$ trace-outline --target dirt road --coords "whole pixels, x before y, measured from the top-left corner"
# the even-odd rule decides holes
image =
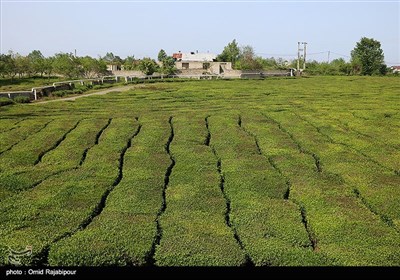
[[[138,86],[136,85],[130,85],[132,86],[128,86],[114,87],[103,90],[98,91],[91,93],[80,95],[70,97],[55,99],[54,100],[40,101],[31,103],[29,103],[33,105],[38,104],[42,104],[46,103],[62,101],[75,100],[75,99],[89,96],[96,95],[102,95],[115,91],[125,91],[130,90]]]

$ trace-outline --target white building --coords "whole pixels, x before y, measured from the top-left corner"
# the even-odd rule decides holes
[[[174,53],[173,56],[177,61],[189,61],[187,62],[193,61],[200,62],[210,62],[215,61],[217,57],[215,54],[207,53],[200,53],[196,52],[184,53],[178,52],[180,53]]]
[[[232,70],[231,62],[216,62],[217,55],[210,53],[200,53],[196,52],[185,53],[177,52],[179,53],[174,53],[172,57],[176,60],[175,65],[177,69],[184,73],[196,73],[200,74],[204,73],[217,74],[221,74],[227,71]]]

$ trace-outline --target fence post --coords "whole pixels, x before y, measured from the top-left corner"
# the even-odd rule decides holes
[[[37,93],[35,88],[32,88],[32,91],[34,95],[34,100],[37,100]]]

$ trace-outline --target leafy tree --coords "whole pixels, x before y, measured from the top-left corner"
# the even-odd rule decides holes
[[[151,75],[158,70],[158,66],[156,62],[153,59],[149,58],[143,58],[139,63],[139,67],[138,65],[139,70],[143,72],[146,75]]]
[[[107,63],[111,63],[114,62],[115,58],[114,54],[111,52],[107,52],[105,56],[104,55],[103,60],[107,62]]]
[[[32,68],[28,57],[25,57],[17,53],[16,55],[15,53],[14,59],[15,61],[14,72],[18,74],[20,78],[25,74],[26,74],[30,75],[32,71]]]
[[[46,59],[45,57],[43,68],[44,66],[44,73],[47,74],[48,78],[50,78],[50,77],[53,72],[53,65],[55,58],[56,57],[47,57]]]
[[[335,59],[331,61],[330,65],[337,71],[337,74],[344,75],[349,75],[351,72],[351,64],[346,62],[343,58],[338,58],[340,59]]]
[[[127,70],[133,70],[137,69],[137,61],[134,56],[134,55],[130,56],[129,56],[123,60],[124,69]]]
[[[12,78],[13,69],[15,68],[14,61],[14,60],[11,54],[10,53],[8,54],[0,54],[0,75],[3,77],[8,76]]]
[[[239,60],[237,64],[237,68],[239,69],[246,70],[258,70],[263,68],[262,64],[257,60],[255,59],[255,55],[253,47],[249,45],[248,45],[241,47],[240,51]]]
[[[381,48],[381,44],[379,41],[369,38],[363,37],[356,45],[351,54],[351,59],[353,66],[353,70],[355,67],[359,68],[361,75],[385,74],[383,69],[386,69],[386,64],[384,67],[384,56],[383,51]]]
[[[107,52],[103,59],[106,63],[106,64],[110,64],[120,66],[123,64],[123,61],[120,56],[115,55],[111,52]]]
[[[224,48],[223,52],[219,55],[217,56],[217,60],[220,61],[232,62],[232,67],[235,67],[235,65],[239,58],[240,52],[240,50],[236,41],[236,39],[233,40],[233,41],[226,46]]]
[[[83,57],[79,58],[79,62],[83,76],[87,78],[92,78],[96,76],[100,76],[100,75],[105,73],[107,69],[106,63],[104,61],[95,59],[89,56],[85,56],[87,57]]]
[[[79,63],[79,59],[75,57],[72,53],[67,54],[65,53],[59,53],[55,55],[54,60],[52,65],[55,72],[69,78],[77,77],[81,76],[82,72],[82,68],[81,68]]]
[[[176,69],[175,65],[175,61],[172,56],[167,56],[163,58],[162,63],[161,72],[164,74],[171,75],[175,73]]]
[[[30,62],[32,72],[34,75],[39,73],[42,77],[45,70],[45,58],[42,53],[38,50],[35,50],[28,54],[28,58]]]
[[[159,62],[163,62],[164,60],[167,56],[166,52],[162,49],[161,49],[158,54],[158,60]]]

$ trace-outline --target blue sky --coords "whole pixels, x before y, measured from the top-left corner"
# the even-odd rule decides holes
[[[171,54],[178,51],[187,52],[192,51],[220,53],[225,45],[234,39],[241,45],[252,45],[256,53],[264,57],[279,56],[289,59],[297,55],[297,41],[304,41],[308,43],[308,59],[327,60],[329,50],[331,60],[340,57],[347,59],[356,43],[362,37],[371,37],[381,42],[387,64],[400,64],[400,1],[394,1],[250,1],[151,1],[37,1],[1,0],[1,52],[6,53],[9,49],[24,55],[35,49],[41,50],[44,55],[48,56],[60,52],[73,52],[77,49],[77,55],[104,56],[107,51],[123,57],[134,54],[137,59],[146,56],[155,58],[161,47]]]

